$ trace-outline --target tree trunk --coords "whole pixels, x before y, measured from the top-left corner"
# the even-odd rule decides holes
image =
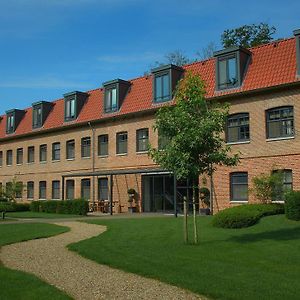
[[[184,241],[187,245],[188,241],[188,235],[187,220],[187,197],[185,196],[183,197],[184,213]]]
[[[198,235],[197,228],[196,211],[196,207],[195,190],[195,185],[193,180],[193,193],[192,197],[193,205],[193,218],[194,234],[194,243],[197,244],[198,242]]]

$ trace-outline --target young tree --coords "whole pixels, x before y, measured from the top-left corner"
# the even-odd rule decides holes
[[[201,49],[203,50],[195,52],[197,53],[195,54],[200,57],[201,60],[205,60],[210,58],[213,57],[213,53],[217,50],[217,47],[215,43],[213,42],[211,42],[205,47]]]
[[[13,179],[11,181],[7,182],[6,186],[3,192],[4,197],[9,201],[15,202],[16,199],[18,194],[22,193],[25,187],[24,186],[22,183],[17,181],[16,177],[13,177]]]
[[[276,28],[273,26],[270,27],[269,24],[262,22],[258,24],[244,25],[240,27],[233,29],[229,29],[225,30],[221,36],[221,41],[224,47],[227,48],[233,46],[241,46],[247,48],[256,46],[268,43],[273,39],[272,35],[276,32]]]
[[[180,81],[175,94],[175,99],[176,105],[171,105],[163,107],[157,112],[154,128],[161,135],[168,139],[169,141],[163,151],[150,147],[149,154],[155,162],[165,169],[173,172],[177,179],[190,179],[193,183],[193,203],[195,203],[195,195],[198,184],[199,175],[206,173],[210,174],[217,165],[235,165],[238,161],[238,154],[230,155],[230,148],[226,146],[222,137],[225,121],[228,115],[229,106],[217,104],[210,101],[206,101],[204,97],[205,93],[205,88],[204,83],[199,76],[188,72],[184,79]],[[195,243],[197,234],[195,231]]]

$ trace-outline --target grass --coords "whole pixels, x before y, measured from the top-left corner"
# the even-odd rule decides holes
[[[157,279],[215,299],[300,299],[300,223],[287,220],[283,215],[263,218],[258,224],[252,227],[241,229],[221,229],[212,227],[210,217],[199,218],[199,225],[200,245],[184,245],[182,241],[182,219],[171,218],[98,220],[88,221],[90,223],[108,225],[108,231],[101,235],[69,246],[69,248],[94,261],[130,272]]]
[[[71,299],[71,298],[54,287],[49,285],[38,278],[24,272],[12,270],[5,267],[0,263],[0,300],[7,300],[13,299],[32,300],[37,299],[42,300],[53,299],[57,300],[64,299]],[[0,225],[0,246],[27,240],[51,236],[68,231],[68,228],[50,224],[45,224],[42,223],[38,224],[4,224]]]
[[[25,211],[23,212],[10,212],[6,213],[6,216],[12,218],[41,218],[50,219],[69,218],[77,218],[84,217],[80,215],[64,214],[49,213],[37,212]]]

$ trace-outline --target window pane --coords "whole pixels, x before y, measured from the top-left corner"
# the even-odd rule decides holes
[[[148,129],[139,129],[141,130],[137,130],[137,151],[147,151],[148,149],[149,138],[148,137]]]
[[[47,145],[41,145],[40,148],[40,162],[45,162],[47,159]]]
[[[91,199],[90,198],[90,179],[82,179],[81,182],[81,197],[87,200]]]
[[[117,108],[117,92],[116,88],[115,88],[111,90],[111,106],[112,110],[116,110]]]
[[[75,99],[71,99],[73,100],[70,100],[70,118],[75,118]]]
[[[74,190],[75,184],[74,180],[67,180],[66,183],[66,198],[69,199],[74,199]]]
[[[33,163],[34,161],[34,146],[30,146],[29,148],[28,146],[28,163]]]
[[[271,138],[275,137],[279,137],[281,136],[280,132],[280,128],[281,126],[280,122],[277,121],[276,123],[276,121],[274,122],[269,123],[269,136],[267,137]]]
[[[220,60],[219,63],[219,86],[222,87],[226,87],[227,83],[227,79],[226,64],[226,60]]]
[[[238,141],[238,127],[231,127],[233,128],[228,128],[228,142],[233,142]]]
[[[60,143],[53,143],[52,146],[52,160],[60,160]]]
[[[102,156],[104,155],[108,155],[108,135],[104,134],[106,135],[100,135],[98,138],[98,155]]]
[[[228,59],[228,83],[232,84],[233,86],[237,81],[236,64],[236,59],[234,58],[230,58],[232,59]]]
[[[33,199],[34,197],[34,182],[31,181],[27,183],[27,198],[29,199]]]
[[[163,77],[162,75],[163,85],[163,100],[166,100],[170,98],[170,90],[169,75],[164,75]]]
[[[248,174],[246,173],[232,173],[234,174],[230,174],[230,184],[231,192],[230,190],[231,197],[231,201],[247,201],[248,199]]]
[[[108,200],[108,179],[106,178],[99,178],[98,181],[98,200]]]
[[[52,199],[60,199],[60,181],[52,181]]]
[[[17,164],[22,164],[23,162],[23,148],[18,148],[17,151]]]
[[[161,102],[162,94],[162,80],[161,76],[157,76],[155,79],[155,100],[159,102],[160,100]]]
[[[12,150],[7,150],[7,154],[6,161],[7,165],[12,165],[13,158],[13,154]]]
[[[46,199],[46,181],[40,181],[39,184],[39,199]]]
[[[82,138],[81,141],[81,156],[84,157],[90,157],[91,147],[91,138],[89,137],[85,137],[87,138]]]
[[[71,141],[67,141],[67,154],[66,152],[67,159],[71,159],[75,158],[75,140],[69,140]]]
[[[120,154],[127,153],[127,133],[118,133],[117,136],[117,154]]]

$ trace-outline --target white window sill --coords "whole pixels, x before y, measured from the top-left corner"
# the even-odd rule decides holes
[[[234,203],[239,204],[248,203],[248,201],[246,200],[238,200],[240,201],[236,200],[238,201],[231,200],[230,203],[231,204],[236,204]]]
[[[52,163],[56,163],[61,161],[60,160],[52,160]]]
[[[273,201],[270,203],[275,203],[276,205],[276,203],[280,204],[284,204],[285,202],[283,200],[279,200],[277,201]]]
[[[88,156],[90,157],[80,157],[83,159],[90,159],[92,157]]]
[[[74,161],[76,159],[74,158],[68,158],[65,160],[70,161]]]
[[[98,158],[107,158],[109,156],[107,155],[98,155]]]
[[[136,153],[137,155],[148,154],[148,151],[137,151]]]
[[[246,144],[250,144],[250,140],[248,141],[244,141],[230,142],[225,143],[228,145],[233,145]]]
[[[15,165],[19,166],[24,165],[21,163]]]
[[[120,154],[116,154],[116,156],[127,156],[129,154],[125,153],[118,153]]]
[[[37,200],[48,200],[45,198],[40,198]]]
[[[12,165],[11,163],[10,165],[6,165],[7,167],[11,167]]]
[[[46,161],[40,161],[40,164],[46,164],[48,162]]]
[[[271,138],[265,140],[268,142],[277,141],[288,140],[295,139],[295,136],[290,136],[292,137],[285,137]]]
[[[31,165],[35,163],[33,162],[27,162],[27,165]]]

